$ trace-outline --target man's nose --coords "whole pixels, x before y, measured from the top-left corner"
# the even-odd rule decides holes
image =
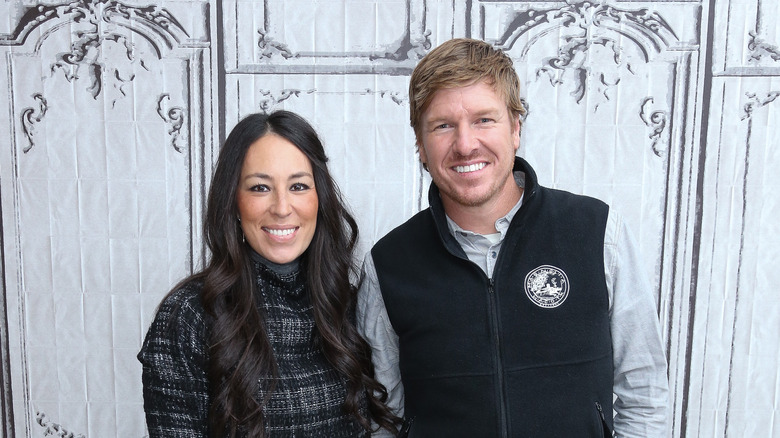
[[[458,127],[454,143],[454,151],[463,156],[468,156],[479,147],[479,143],[474,131],[473,127],[469,126]]]

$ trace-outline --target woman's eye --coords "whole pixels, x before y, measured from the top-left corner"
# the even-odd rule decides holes
[[[270,189],[267,185],[261,184],[256,184],[258,185],[251,186],[249,190],[255,192],[265,192],[270,191]]]
[[[296,183],[291,186],[291,191],[302,191],[307,190],[311,187],[309,185],[302,183]]]

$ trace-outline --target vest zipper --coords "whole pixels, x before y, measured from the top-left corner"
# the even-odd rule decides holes
[[[497,380],[497,391],[499,415],[500,437],[508,437],[508,423],[506,411],[506,390],[505,388],[501,340],[497,304],[497,298],[495,292],[494,281],[491,277],[488,288],[489,296],[490,312],[494,341],[494,357]]]
[[[603,436],[606,438],[607,437],[612,437],[613,435],[612,431],[609,428],[606,421],[605,414],[601,405],[598,401],[597,402],[596,400],[595,405],[599,414],[604,434]]]

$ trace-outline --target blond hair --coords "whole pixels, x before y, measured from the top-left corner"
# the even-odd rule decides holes
[[[505,101],[509,113],[522,124],[521,116],[525,114],[525,109],[521,100],[519,80],[511,60],[506,54],[483,41],[473,39],[459,38],[447,41],[428,53],[416,66],[411,76],[409,88],[410,108],[410,122],[418,142],[421,140],[421,118],[437,91],[441,89],[461,87],[484,81],[491,86]]]

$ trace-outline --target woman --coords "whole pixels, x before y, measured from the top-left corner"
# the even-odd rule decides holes
[[[354,323],[355,288],[350,281],[358,226],[344,206],[341,195],[327,169],[324,149],[312,127],[301,117],[282,110],[269,115],[254,114],[239,122],[229,135],[219,155],[208,198],[204,233],[211,257],[205,269],[180,282],[162,302],[138,357],[143,365],[144,405],[150,437],[265,436],[355,437],[368,435],[372,422],[393,431],[398,421],[384,404],[387,391],[374,379],[369,347],[357,333]]]

